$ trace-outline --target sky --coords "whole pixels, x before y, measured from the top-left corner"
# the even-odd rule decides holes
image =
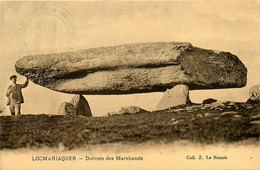
[[[9,77],[13,74],[18,75],[18,83],[23,83],[26,79],[17,73],[14,66],[16,61],[24,56],[32,54],[41,54],[71,51],[90,48],[142,42],[168,42],[172,41],[189,42],[194,46],[201,48],[228,51],[238,56],[248,69],[248,81],[246,87],[230,89],[206,90],[196,90],[190,91],[190,99],[194,102],[200,102],[208,98],[214,98],[223,101],[227,100],[244,102],[248,99],[250,87],[260,83],[260,1],[188,1],[122,2],[111,1],[107,2],[86,2],[82,1],[76,2],[16,2],[1,2],[0,28],[0,80],[0,105],[5,108],[6,114],[10,114],[6,103],[7,99],[5,95],[7,88],[10,83]],[[157,93],[149,93],[125,95],[84,95],[89,103],[94,116],[106,116],[108,112],[118,111],[121,107],[136,106],[153,111],[163,95],[163,91]],[[56,92],[30,82],[29,86],[23,90],[25,102],[22,106],[22,114],[57,114],[59,105],[63,102],[69,102],[74,95]],[[68,20],[61,19],[61,12],[69,15]]]

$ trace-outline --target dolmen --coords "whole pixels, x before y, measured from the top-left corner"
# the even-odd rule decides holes
[[[183,85],[187,86],[189,90],[210,89],[235,88],[244,87],[247,82],[247,69],[237,56],[228,52],[204,49],[192,46],[192,43],[180,42],[155,42],[153,43],[140,43],[87,49],[73,52],[68,52],[51,54],[29,55],[18,60],[15,65],[16,71],[20,74],[26,76],[33,82],[41,86],[60,92],[75,94],[97,95],[126,94],[156,92],[164,92],[168,89],[170,89],[177,85]]]

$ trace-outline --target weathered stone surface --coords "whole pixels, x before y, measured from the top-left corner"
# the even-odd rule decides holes
[[[109,47],[96,48],[71,52],[52,54],[32,55],[24,57],[16,62],[16,71],[20,74],[26,76],[35,83],[56,91],[69,93],[88,94],[128,94],[135,93],[164,91],[178,84],[186,84],[190,90],[197,89],[208,89],[229,88],[242,87],[246,85],[247,77],[247,69],[238,57],[228,52],[221,52],[194,47],[189,43],[165,42],[160,42],[156,43],[144,43],[124,45]]]
[[[191,102],[189,98],[189,88],[185,85],[177,85],[171,89],[167,89],[167,90],[164,94],[164,95],[160,101],[156,108],[156,110],[163,110],[172,107],[180,105],[188,104],[192,103]]]
[[[122,107],[120,111],[116,112],[108,113],[108,116],[116,115],[127,114],[138,114],[148,112],[148,111],[136,106],[130,106],[126,107]]]
[[[89,105],[88,102],[84,96],[80,95],[76,95],[71,99],[70,103],[74,105],[76,109],[76,115],[92,116],[92,113]]]
[[[58,114],[65,115],[76,115],[76,109],[74,105],[70,103],[66,102],[63,102],[60,106],[58,110]]]
[[[250,98],[249,99],[253,101],[260,101],[260,84],[259,84],[257,85],[256,85],[250,88],[249,93]]]

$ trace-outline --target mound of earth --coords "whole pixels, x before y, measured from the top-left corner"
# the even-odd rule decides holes
[[[83,116],[49,115],[23,115],[19,117],[3,116],[0,117],[1,129],[0,133],[1,141],[1,149],[31,148],[52,147],[57,147],[62,144],[66,149],[72,149],[82,147],[91,144],[118,143],[127,143],[134,144],[148,141],[157,142],[163,142],[168,143],[181,140],[187,140],[191,142],[196,142],[208,144],[223,142],[235,142],[247,140],[255,141],[259,140],[260,130],[260,125],[259,104],[254,104],[230,102],[218,102],[208,104],[197,104],[174,107],[169,109],[155,112],[149,112],[137,114],[126,114],[107,117],[87,117]]]

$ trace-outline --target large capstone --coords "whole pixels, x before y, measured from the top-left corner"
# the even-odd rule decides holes
[[[50,89],[60,92],[82,94],[125,94],[149,92],[161,92],[178,84],[184,84],[188,86],[190,90],[200,89],[236,88],[245,86],[247,81],[247,69],[238,57],[228,52],[223,52],[198,48],[193,46],[189,43],[167,42],[158,42],[154,43],[144,43],[123,45],[108,47],[95,48],[70,52],[51,54],[46,54],[25,56],[16,62],[15,66],[18,73],[27,77],[35,83]]]

